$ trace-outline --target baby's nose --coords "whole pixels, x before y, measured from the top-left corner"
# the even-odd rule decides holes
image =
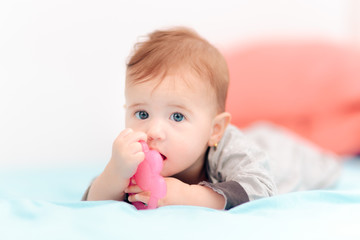
[[[163,125],[161,122],[162,121],[153,121],[150,125],[150,126],[147,132],[148,137],[148,141],[159,140],[163,140],[165,137],[165,133]]]

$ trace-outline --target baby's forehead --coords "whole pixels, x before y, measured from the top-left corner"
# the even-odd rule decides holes
[[[150,78],[140,81],[138,81],[127,84],[125,96],[136,93],[141,98],[148,94],[151,97],[175,98],[183,99],[187,99],[191,101],[199,101],[200,98],[202,102],[207,102],[207,104],[212,106],[216,106],[216,96],[215,91],[210,83],[204,79],[192,74],[168,74],[162,77],[159,76]]]
[[[132,77],[128,77],[126,81],[127,82],[126,87],[136,85],[144,84],[152,91],[156,90],[160,86],[164,86],[164,85],[170,89],[181,89],[181,90],[194,92],[198,91],[202,92],[206,91],[209,93],[215,93],[215,90],[211,84],[209,80],[204,77],[200,76],[200,74],[196,74],[189,71],[181,71],[168,71],[164,73],[153,76],[148,76],[142,79],[133,79]]]

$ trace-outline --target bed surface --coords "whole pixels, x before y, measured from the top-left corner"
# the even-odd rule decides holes
[[[330,189],[292,193],[259,200],[244,204],[228,211],[219,211],[206,208],[183,206],[167,206],[155,210],[139,211],[127,203],[111,201],[87,202],[79,201],[91,178],[99,173],[104,166],[41,168],[17,170],[5,169],[0,170],[0,239],[122,239],[126,237],[137,239],[228,239],[232,238],[263,239],[360,239],[360,233],[357,229],[360,224],[360,158],[355,158],[344,161],[344,169],[337,185]]]

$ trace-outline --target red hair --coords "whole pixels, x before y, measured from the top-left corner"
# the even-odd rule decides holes
[[[219,112],[224,112],[229,79],[228,68],[225,59],[219,51],[207,41],[201,37],[195,32],[187,28],[182,27],[161,31],[156,31],[149,34],[147,40],[136,44],[133,52],[127,64],[127,83],[139,83],[148,81],[155,77],[161,77],[162,80],[167,74],[176,72],[181,74],[180,70],[189,70],[211,85],[216,95],[218,105],[217,108]]]

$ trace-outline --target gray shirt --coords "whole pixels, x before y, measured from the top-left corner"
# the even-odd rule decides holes
[[[200,184],[211,188],[215,191],[224,196],[226,201],[224,209],[229,209],[245,202],[255,200],[260,198],[272,196],[278,193],[285,193],[295,191],[325,188],[330,186],[335,183],[339,175],[341,166],[338,156],[321,149],[308,141],[281,127],[266,123],[259,123],[241,131],[234,126],[229,125],[217,147],[209,150],[207,161],[207,171],[209,182],[201,182]]]

